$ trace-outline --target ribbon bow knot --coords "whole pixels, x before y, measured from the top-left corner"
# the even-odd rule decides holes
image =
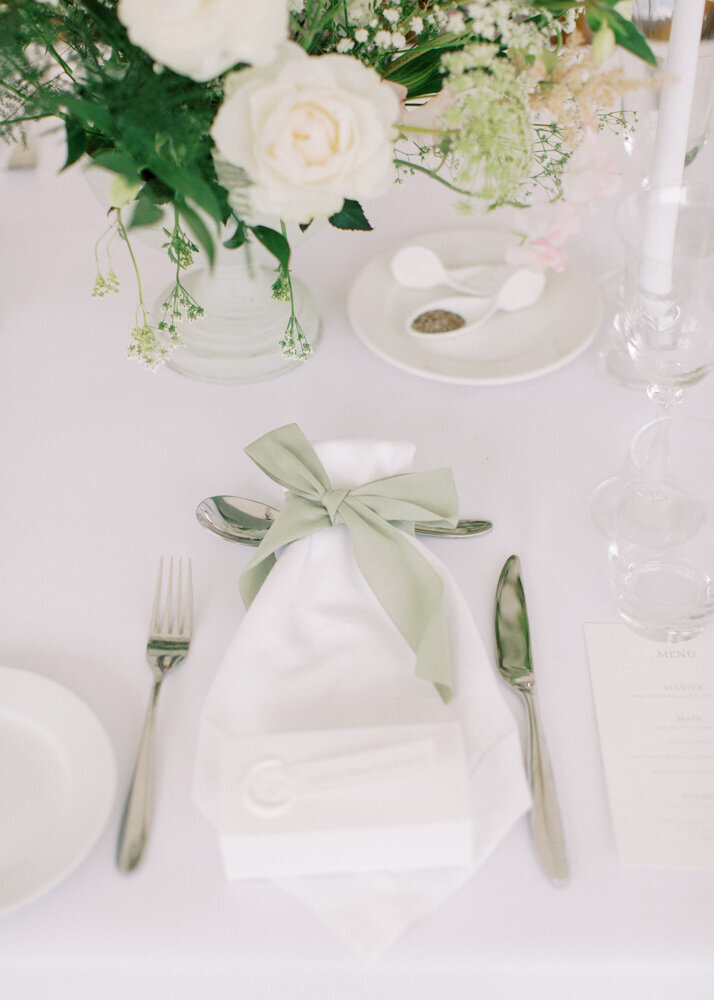
[[[343,502],[350,494],[351,490],[344,488],[331,488],[324,492],[321,498],[321,501],[325,508],[333,526],[337,522],[337,514]]]
[[[365,580],[392,621],[415,652],[417,675],[434,683],[445,702],[451,697],[452,679],[442,578],[407,536],[406,529],[417,520],[439,526],[455,526],[458,514],[458,503],[451,470],[443,469],[389,476],[351,489],[333,487],[316,453],[299,428],[294,424],[277,429],[257,440],[245,450],[264,472],[287,490],[286,503],[241,576],[240,587],[244,602],[248,607],[275,564],[275,552],[284,545],[341,522],[350,532],[357,564]]]

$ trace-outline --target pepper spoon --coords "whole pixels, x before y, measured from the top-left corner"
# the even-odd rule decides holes
[[[405,324],[407,333],[418,338],[455,338],[473,332],[486,324],[497,311],[513,312],[530,307],[540,298],[546,283],[545,274],[527,269],[520,269],[511,274],[500,286],[492,298],[487,299],[465,296],[442,298],[421,306],[408,317]]]
[[[278,514],[278,510],[262,502],[239,497],[219,495],[201,500],[195,512],[200,524],[226,540],[256,546],[260,543]],[[492,522],[485,520],[460,520],[454,528],[443,528],[422,523],[415,523],[415,530],[418,534],[442,537],[464,537],[486,533],[493,528]]]

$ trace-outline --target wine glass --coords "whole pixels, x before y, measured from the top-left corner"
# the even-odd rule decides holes
[[[608,538],[608,567],[611,593],[621,618],[638,633],[653,640],[675,642],[692,638],[714,619],[714,420],[669,415],[644,426],[635,437],[623,472],[602,484],[591,496],[589,511],[592,521]]]
[[[621,322],[629,354],[647,384],[648,395],[666,411],[683,398],[686,389],[702,380],[714,367],[714,186],[709,182],[636,192],[624,201],[619,219],[619,227],[625,241],[625,270]]]

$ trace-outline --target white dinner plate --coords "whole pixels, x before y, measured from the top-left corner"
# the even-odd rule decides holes
[[[570,260],[562,272],[548,272],[546,287],[540,299],[533,306],[513,313],[498,312],[484,327],[462,337],[438,338],[428,341],[410,336],[405,330],[406,317],[435,299],[455,293],[443,287],[426,290],[404,289],[393,280],[389,263],[400,246],[419,245],[435,250],[449,269],[475,263],[503,263],[505,250],[515,237],[500,230],[465,229],[426,234],[403,241],[369,262],[358,275],[349,293],[348,312],[353,329],[370,350],[386,361],[406,371],[435,380],[464,384],[486,385],[522,381],[550,372],[570,362],[590,345],[598,330],[602,313],[600,292],[594,279],[578,264]]]
[[[0,914],[30,902],[70,874],[88,854],[103,830],[115,797],[117,776],[114,754],[105,730],[87,705],[62,685],[34,673],[0,666]]]

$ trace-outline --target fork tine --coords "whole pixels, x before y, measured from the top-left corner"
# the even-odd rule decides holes
[[[153,635],[191,636],[193,618],[192,566],[190,557],[184,561],[180,556],[176,561],[178,567],[174,568],[174,557],[168,557],[168,567],[165,575],[164,570],[165,559],[161,557],[159,565],[150,630]],[[164,585],[164,574],[167,578]]]
[[[182,629],[183,576],[183,560],[180,556],[177,561],[178,566],[175,578],[176,599],[174,605],[173,598],[171,602],[172,610],[172,619],[170,623],[170,631],[172,635],[177,635],[181,633]]]
[[[169,559],[168,586],[161,633],[169,635],[174,633],[175,613],[173,606],[174,570],[174,559],[172,555]]]
[[[192,566],[190,556],[187,560],[186,583],[186,596],[184,618],[182,632],[190,637],[192,632],[193,616],[193,599],[192,576]]]

